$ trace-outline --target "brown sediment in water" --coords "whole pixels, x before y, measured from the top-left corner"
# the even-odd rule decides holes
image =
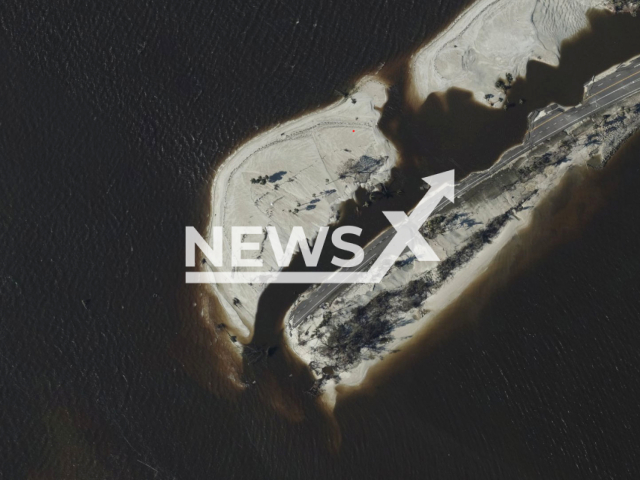
[[[559,67],[554,67],[535,61],[528,62],[527,79],[518,78],[509,92],[509,99],[528,98],[526,103],[509,110],[493,110],[474,101],[468,92],[451,90],[442,94],[431,94],[421,107],[412,102],[412,96],[398,89],[396,98],[390,98],[390,112],[385,110],[380,127],[401,152],[404,169],[412,167],[435,153],[435,158],[446,158],[444,151],[451,154],[452,168],[465,167],[464,159],[476,160],[478,165],[489,164],[472,170],[485,169],[500,156],[490,149],[505,139],[481,136],[484,122],[492,125],[491,130],[505,133],[505,137],[515,138],[512,129],[518,131],[529,113],[552,103],[575,105],[583,99],[583,85],[595,75],[640,53],[640,18],[593,11],[589,14],[590,27],[562,43]],[[391,360],[373,368],[368,378],[376,385],[380,376],[398,362],[409,361],[416,348],[428,349],[436,346],[446,337],[476,319],[483,304],[510,281],[548,253],[553,248],[576,238],[611,195],[618,180],[619,170],[612,165],[603,172],[584,167],[571,169],[556,189],[535,208],[531,224],[509,243],[491,263],[492,267],[469,287],[464,294],[407,343],[406,354],[391,356]],[[407,69],[397,68],[392,75],[405,86]],[[460,144],[456,145],[456,127],[460,127]],[[474,158],[471,151],[476,148],[478,153]],[[639,141],[637,134],[631,143]],[[426,132],[419,138],[418,131]]]
[[[569,169],[558,186],[537,205],[527,226],[522,229],[506,244],[481,275],[448,307],[430,321],[427,326],[407,342],[403,351],[372,368],[361,388],[365,391],[371,391],[392,378],[399,371],[421,362],[427,362],[431,352],[446,344],[448,340],[463,331],[480,327],[477,323],[481,318],[486,318],[485,306],[491,301],[500,297],[501,292],[510,284],[527,273],[530,269],[560,246],[578,240],[597,216],[612,199],[624,176],[633,152],[640,146],[640,132],[620,147],[603,170],[582,166]],[[358,393],[356,388],[342,392],[341,400]],[[464,274],[464,269],[457,273]]]
[[[375,202],[366,209],[354,201],[345,202],[340,225],[349,224],[363,228],[359,243],[364,244],[388,227],[388,223],[381,211],[410,210],[424,194],[422,178],[444,170],[455,169],[457,181],[471,172],[489,168],[508,147],[521,143],[527,129],[527,116],[536,109],[554,103],[578,103],[582,97],[584,83],[593,76],[620,62],[640,53],[640,18],[593,11],[589,16],[590,28],[563,43],[560,52],[560,66],[554,67],[530,61],[527,78],[517,80],[510,92],[512,96],[528,95],[526,103],[506,110],[498,109],[476,102],[470,92],[457,89],[430,95],[422,105],[411,104],[410,87],[407,79],[408,64],[398,61],[388,65],[379,73],[385,80],[394,83],[388,90],[389,99],[385,105],[380,123],[381,130],[392,141],[399,153],[400,163],[393,171],[388,187],[391,192],[402,190],[404,195],[393,195]],[[282,329],[282,320],[289,307],[305,287],[273,285],[267,288],[261,297],[255,326],[258,343],[277,343]],[[320,269],[332,268],[329,262],[335,252],[327,248],[318,264]],[[593,45],[610,42],[616,48],[615,53],[608,52],[606,46],[593,50]],[[289,270],[303,269],[301,258],[296,256]],[[583,54],[583,48],[592,49],[591,54]],[[616,46],[625,38],[624,48]]]
[[[527,128],[527,116],[532,112],[553,103],[569,106],[581,103],[583,96],[583,85],[594,76],[640,53],[640,18],[600,11],[589,12],[589,27],[562,43],[560,50],[560,64],[556,67],[533,60],[528,63],[526,78],[519,77],[508,91],[507,100],[515,105],[506,110],[490,107],[488,103],[479,103],[473,99],[471,92],[455,89],[431,94],[424,102],[416,102],[409,79],[408,64],[395,64],[383,72],[389,80],[394,82],[380,122],[381,129],[394,144],[400,153],[401,162],[400,169],[410,171],[413,175],[423,176],[446,169],[455,169],[458,180],[474,171],[484,170],[496,161],[502,152],[522,141]]]
[[[226,326],[221,319],[225,318],[224,311],[216,297],[203,285],[183,293],[188,300],[181,314],[184,320],[181,324],[181,329],[169,347],[170,355],[179,362],[182,367],[200,386],[219,397],[232,399],[245,388],[242,380],[243,372],[243,364],[241,354],[231,338],[235,334],[228,331]]]
[[[355,201],[345,203],[340,223],[363,227],[362,243],[367,242],[389,225],[381,213],[385,210],[409,210],[423,194],[421,177],[444,170],[455,168],[458,179],[473,171],[488,168],[507,148],[520,142],[526,130],[526,117],[533,110],[551,103],[577,103],[582,96],[582,84],[595,74],[640,52],[640,35],[639,20],[627,17],[599,14],[590,16],[591,29],[562,44],[560,66],[556,68],[530,61],[527,79],[519,78],[510,92],[511,97],[527,96],[527,102],[507,111],[496,109],[474,101],[470,92],[455,89],[432,95],[421,105],[412,104],[411,86],[407,79],[407,62],[399,61],[387,65],[378,75],[390,84],[388,100],[379,126],[400,152],[401,163],[394,171],[388,186],[392,191],[402,189],[405,194],[379,200],[366,210]],[[269,358],[269,370],[273,376],[265,387],[259,387],[263,395],[274,395],[273,408],[295,421],[308,414],[308,409],[297,406],[297,398],[311,386],[312,379],[301,362],[289,354],[283,338],[282,319],[291,304],[303,290],[305,286],[271,285],[261,296],[251,347],[259,349],[278,348],[274,356]],[[604,48],[596,61],[581,54],[583,46],[618,38],[621,32],[628,37],[626,47],[607,59]],[[449,328],[459,328],[460,322],[439,322],[437,328],[430,328],[414,339],[408,346],[420,343],[420,349],[436,345]],[[202,355],[193,355],[190,361],[196,371],[210,358],[212,333],[204,328],[188,333],[202,345]],[[257,377],[261,369],[247,363],[246,358],[243,363],[243,378]],[[320,262],[320,268],[326,269],[335,252],[327,248]],[[224,369],[213,371],[199,381],[205,384],[211,383],[214,376],[224,374]],[[302,258],[295,257],[290,270],[303,268]],[[497,277],[490,282],[497,288],[499,284]],[[463,303],[459,302],[454,308],[463,308]],[[288,380],[293,370],[295,380]],[[402,354],[394,358],[409,358]]]
[[[630,388],[636,375],[634,343],[637,337],[637,265],[636,256],[638,163],[640,152],[640,134],[635,135],[620,148],[603,171],[576,167],[540,205],[532,221],[494,261],[484,276],[469,287],[462,298],[439,316],[439,322],[415,337],[400,354],[388,356],[367,379],[363,386],[341,395],[334,411],[342,429],[350,435],[343,448],[352,452],[374,432],[384,431],[385,439],[406,439],[402,458],[418,460],[428,454],[432,434],[446,454],[469,460],[465,452],[472,452],[472,458],[498,458],[498,468],[517,473],[497,474],[494,468],[485,478],[579,478],[577,463],[591,458],[581,453],[600,451],[603,432],[615,440],[632,420],[626,414],[637,402],[637,394]],[[370,459],[389,451],[387,441],[370,443]],[[558,449],[577,444],[580,450],[565,456],[557,456]],[[630,452],[615,449],[616,458],[624,459]],[[633,283],[618,291],[624,279]],[[618,417],[623,429],[611,424]],[[632,431],[626,439],[633,445]],[[540,462],[541,455],[549,461]]]
[[[429,448],[444,444],[452,451],[463,451],[467,446],[448,430],[437,424],[438,420],[415,419],[424,398],[441,393],[424,387],[419,391],[413,388],[411,376],[418,379],[426,365],[432,367],[430,354],[437,348],[444,348],[448,339],[463,328],[467,330],[474,328],[481,309],[489,297],[500,295],[500,285],[508,283],[517,274],[521,275],[544,254],[532,239],[537,238],[559,245],[581,233],[581,222],[586,222],[599,208],[591,195],[599,191],[605,203],[612,189],[599,190],[607,180],[609,171],[616,163],[615,158],[604,172],[581,171],[581,176],[567,177],[561,188],[569,189],[558,200],[548,217],[540,213],[540,232],[532,231],[521,259],[497,257],[494,277],[488,277],[487,285],[476,285],[464,303],[455,304],[446,312],[448,321],[442,321],[410,342],[401,354],[389,356],[376,372],[368,377],[365,387],[341,398],[336,409],[336,417],[327,417],[318,400],[304,393],[312,383],[306,366],[289,352],[282,340],[282,316],[288,307],[294,288],[278,286],[265,292],[254,344],[264,346],[281,346],[274,354],[252,364],[245,359],[243,377],[249,384],[256,378],[256,386],[245,389],[243,395],[236,396],[237,409],[232,412],[239,420],[219,422],[247,433],[251,440],[243,443],[249,452],[259,452],[262,457],[311,454],[312,459],[302,464],[310,469],[295,473],[323,475],[315,470],[342,468],[342,478],[346,478],[358,468],[358,473],[365,475],[366,467],[370,467],[369,476],[380,476],[384,467],[411,474],[421,462],[414,462],[411,469],[401,464],[413,459],[425,459]],[[195,312],[185,311],[184,318],[197,324],[197,328],[187,329],[182,335],[186,340],[182,343],[176,342],[176,357],[187,364],[187,372],[204,385],[227,373],[212,355],[219,355],[209,342],[215,335],[197,318]],[[587,201],[581,205],[573,203],[570,193],[572,188],[583,190],[593,183],[594,191],[584,190],[579,197]],[[446,115],[452,110],[446,106],[446,94],[433,101]],[[404,374],[412,388],[396,388],[397,377]],[[400,115],[389,118],[391,132],[398,129],[401,119]],[[436,410],[434,416],[456,421],[457,416]],[[327,456],[327,450],[332,451],[342,444],[342,457]],[[327,427],[331,421],[336,421],[345,434]],[[433,460],[432,465],[445,461],[446,453]],[[416,110],[399,104],[407,114]],[[569,219],[578,225],[567,226],[564,222]],[[425,437],[436,437],[433,443],[426,442]],[[499,443],[499,439],[490,438],[489,443]],[[221,383],[218,388],[235,388]],[[193,350],[193,338],[200,345]],[[228,426],[222,434],[233,433]],[[268,377],[264,384],[259,381],[263,376]],[[206,364],[214,361],[214,369]],[[470,397],[474,392],[462,391]],[[394,392],[397,396],[389,402]]]
[[[509,92],[509,101],[516,102],[521,98],[527,99],[528,109],[542,108],[553,102],[566,106],[579,104],[582,100],[584,84],[591,80],[593,76],[629,59],[640,53],[640,18],[622,14],[616,15],[607,11],[591,11],[588,16],[590,26],[575,36],[564,41],[560,53],[560,65],[554,67],[534,60],[528,63],[526,79],[518,78]]]

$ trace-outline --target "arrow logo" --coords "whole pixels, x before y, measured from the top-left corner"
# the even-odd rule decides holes
[[[371,280],[365,283],[379,283],[405,249],[408,247],[419,261],[441,261],[421,234],[419,230],[441,201],[445,197],[454,203],[455,182],[454,169],[440,174],[422,178],[431,187],[408,217],[404,212],[383,212],[397,232],[393,238],[368,272]]]

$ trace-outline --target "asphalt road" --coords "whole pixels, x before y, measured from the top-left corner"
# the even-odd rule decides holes
[[[532,122],[523,144],[506,151],[492,167],[478,174],[472,174],[456,185],[456,198],[460,197],[527,151],[536,147],[554,135],[579,122],[597,111],[605,108],[635,93],[640,92],[640,56],[619,67],[604,78],[588,84],[583,102],[578,106],[566,108],[553,104],[543,110],[544,115],[536,114],[536,120]],[[290,320],[296,328],[313,312],[324,303],[334,299],[351,284],[321,284],[311,293],[309,297],[295,306],[290,316]],[[390,227],[364,248],[365,260],[358,267],[342,269],[342,271],[352,272],[367,270],[385,248],[396,232]],[[449,202],[444,199],[434,211],[434,214]]]

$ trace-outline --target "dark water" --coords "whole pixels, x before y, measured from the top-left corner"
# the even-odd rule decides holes
[[[527,128],[527,115],[554,102],[568,106],[577,104],[582,100],[584,84],[595,75],[640,53],[640,19],[634,17],[592,12],[589,16],[589,28],[563,43],[560,50],[560,63],[557,68],[535,61],[530,61],[527,66],[527,77],[516,79],[506,98],[515,105],[506,111],[472,101],[471,92],[453,88],[444,93],[430,95],[422,105],[416,105],[409,85],[406,65],[400,65],[385,72],[396,85],[391,91],[391,97],[384,111],[381,127],[387,136],[392,139],[401,152],[408,178],[420,178],[426,174],[454,168],[459,178],[472,172],[488,168],[503,151],[521,142]],[[519,99],[524,99],[526,103],[518,104]]]
[[[337,415],[345,436],[357,443],[370,430],[365,419],[376,418],[379,430],[392,439],[395,432],[410,432],[411,441],[418,441],[403,468],[415,467],[418,458],[440,450],[428,435],[435,436],[465,473],[467,457],[478,463],[481,469],[469,476],[476,478],[636,478],[640,470],[636,449],[640,432],[637,380],[640,361],[637,345],[640,340],[639,259],[637,253],[640,218],[637,207],[640,182],[640,136],[636,135],[601,172],[585,168],[571,170],[558,190],[537,208],[532,225],[507,245],[487,273],[461,295],[461,300],[441,316],[438,325],[414,340],[406,353],[389,361],[362,391],[348,396],[338,405]],[[433,471],[427,465],[421,467],[426,474]]]
[[[414,49],[449,22],[466,2],[367,1],[283,1],[261,2],[202,1],[14,2],[0,3],[0,158],[2,162],[0,214],[0,297],[2,328],[0,339],[3,478],[152,478],[156,467],[161,478],[283,478],[288,449],[270,440],[272,433],[290,425],[259,397],[251,408],[233,398],[226,375],[217,375],[229,342],[201,324],[198,314],[203,304],[199,291],[184,286],[184,227],[206,225],[211,171],[229,149],[263,128],[332,101],[355,78]],[[322,436],[309,436],[307,442],[296,441],[298,458],[312,459]],[[274,445],[273,457],[283,459],[276,469],[261,447],[266,442]],[[304,404],[312,418],[317,408],[311,399]],[[289,475],[299,477],[304,471],[294,464]]]
[[[527,67],[527,78],[517,78],[509,92],[509,100],[516,104],[519,98],[526,98],[525,103],[506,110],[491,107],[474,101],[471,92],[453,88],[443,93],[431,94],[422,105],[415,105],[412,87],[408,81],[408,58],[402,58],[389,64],[382,73],[391,84],[388,101],[384,108],[380,128],[400,152],[400,165],[392,173],[392,179],[386,187],[389,192],[403,192],[376,201],[369,208],[361,208],[367,196],[363,196],[360,205],[349,201],[345,207],[340,224],[359,226],[363,230],[358,240],[362,246],[390,225],[382,211],[397,210],[409,211],[424,195],[422,178],[446,170],[455,169],[457,181],[474,171],[483,170],[491,166],[505,150],[522,142],[527,129],[527,118],[530,113],[555,102],[564,105],[576,105],[582,100],[584,84],[595,75],[640,53],[640,18],[593,11],[589,16],[589,28],[563,43],[560,50],[561,61],[557,68],[532,60]],[[279,342],[283,316],[306,286],[271,285],[260,300],[254,343],[260,347],[273,345]],[[331,260],[338,251],[326,247],[318,267],[319,270],[333,270]],[[299,255],[292,263],[291,270],[304,269],[304,261]]]
[[[0,354],[2,478],[550,478],[637,478],[637,393],[634,382],[640,363],[636,353],[638,308],[637,241],[638,141],[604,171],[585,174],[563,189],[584,200],[573,209],[551,202],[537,229],[552,228],[559,236],[556,247],[520,266],[505,258],[499,272],[516,272],[516,281],[493,281],[467,298],[435,334],[400,357],[363,390],[341,399],[333,419],[304,391],[310,377],[284,350],[245,368],[243,380],[252,385],[239,394],[228,377],[233,365],[225,332],[214,329],[216,305],[183,284],[184,225],[204,226],[211,169],[231,147],[260,129],[335,99],[334,91],[383,62],[401,58],[451,20],[465,2],[194,2],[190,4],[147,1],[95,3],[5,2],[0,5],[0,153],[1,317]],[[200,314],[203,308],[213,315],[211,327]]]

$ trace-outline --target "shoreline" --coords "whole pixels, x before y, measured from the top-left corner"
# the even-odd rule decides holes
[[[284,239],[292,225],[302,225],[308,238],[314,238],[319,227],[335,222],[340,207],[360,187],[370,188],[386,180],[398,157],[395,149],[378,128],[381,109],[387,101],[387,85],[376,76],[365,76],[344,99],[268,129],[236,148],[215,170],[211,192],[211,218],[205,239],[210,240],[211,226],[229,227],[228,217],[237,225],[274,225]],[[549,1],[515,0],[505,7],[506,0],[479,0],[464,11],[443,31],[411,57],[409,68],[413,94],[422,102],[428,94],[454,87],[471,91],[476,99],[484,103],[484,92],[499,92],[492,83],[506,72],[524,77],[529,60],[534,59],[552,65],[558,65],[560,43],[588,25],[586,13],[593,8],[605,8],[605,2],[597,0],[560,0],[561,8],[575,7],[568,18],[546,11],[542,17],[537,8]],[[534,192],[519,204],[531,202],[515,214],[507,198],[501,200],[514,215],[500,229],[497,235],[438,285],[437,290],[415,309],[401,317],[383,351],[371,351],[354,367],[335,374],[330,363],[315,369],[316,358],[307,344],[287,323],[291,308],[285,316],[285,341],[293,353],[309,365],[321,384],[319,392],[330,406],[335,404],[338,391],[360,385],[371,368],[429,324],[485,272],[500,250],[530,224],[533,206],[558,185],[566,169],[580,162],[576,160],[559,166],[552,175],[526,184],[526,188]],[[252,339],[258,300],[266,285],[209,284],[223,309],[230,327],[245,343]],[[368,305],[377,293],[402,289],[411,278],[411,259],[404,256],[410,268],[390,273],[380,285],[352,287],[344,305]],[[340,173],[345,164],[354,159],[381,159],[365,177],[346,179]],[[462,234],[458,233],[435,240],[434,250],[443,261],[456,254]],[[528,40],[492,43],[496,36],[506,36],[499,27],[512,22]],[[482,51],[487,45],[507,48],[504,56],[483,64]],[[262,247],[257,257],[272,271],[277,270],[268,248],[264,249],[266,237],[261,240]],[[477,224],[491,223],[491,206],[487,206]],[[293,201],[304,197],[309,201],[297,207],[307,207],[300,215]],[[482,196],[493,187],[482,184],[474,195]],[[531,21],[524,27],[517,21],[523,11]],[[273,206],[284,198],[290,204],[281,209],[284,215]],[[459,65],[461,69],[444,72],[442,66]],[[267,180],[254,187],[255,174]],[[367,133],[360,139],[351,134],[361,129]],[[314,172],[305,175],[300,163]],[[529,152],[522,157],[532,160],[535,152]],[[225,236],[225,249],[229,252],[230,240]],[[311,328],[321,329],[319,318]],[[207,264],[206,268],[215,273],[216,269]],[[309,290],[296,299],[295,306]],[[589,160],[581,152],[583,164]],[[428,268],[436,271],[435,261]],[[315,313],[322,316],[322,306]],[[546,30],[541,40],[540,29]],[[491,106],[501,106],[501,100]],[[526,162],[519,157],[517,164]],[[323,137],[325,130],[332,133]]]
[[[470,6],[445,30],[411,57],[409,68],[415,103],[421,104],[430,93],[441,92],[454,87],[471,91],[478,102],[485,103],[485,94],[491,94],[500,99],[502,92],[495,86],[495,82],[509,72],[514,78],[526,76],[526,64],[533,59],[556,67],[559,62],[559,51],[561,43],[588,26],[586,13],[592,9],[608,10],[605,0],[561,0],[553,1],[519,0],[480,0]],[[493,105],[497,107],[503,106],[503,102],[497,101]]]
[[[386,103],[388,85],[375,73],[361,78],[352,92],[339,101],[286,122],[280,123],[253,137],[233,150],[214,171],[211,192],[211,215],[205,239],[210,239],[211,226],[227,226],[226,210],[230,210],[235,223],[241,225],[275,225],[284,239],[294,224],[303,226],[309,238],[314,238],[320,226],[331,224],[338,219],[340,205],[351,198],[358,187],[370,188],[385,181],[398,156],[395,148],[378,128],[381,109]],[[479,0],[468,7],[434,38],[412,55],[409,64],[412,87],[422,98],[433,91],[441,91],[453,87],[468,89],[482,102],[482,94],[486,89],[482,82],[468,82],[463,75],[454,75],[434,90],[432,78],[443,78],[437,63],[451,60],[441,54],[453,40],[471,52],[475,51],[478,41],[495,10],[503,11],[505,0]],[[360,148],[360,155],[368,152],[366,142],[376,145],[377,158],[386,158],[365,181],[343,181],[336,176],[347,157],[337,158],[300,181],[314,184],[313,201],[311,188],[302,188],[292,192],[289,201],[269,192],[228,194],[229,191],[240,191],[248,187],[235,182],[235,189],[230,185],[234,179],[253,169],[256,176],[271,174],[279,170],[284,172],[295,171],[296,162],[303,160],[318,164],[325,161],[324,145],[329,145],[329,156],[334,156],[339,146],[346,150],[352,139],[340,132],[340,127],[352,128],[353,132],[362,128],[372,133]],[[245,341],[251,341],[258,300],[265,286],[229,286],[215,284],[210,287],[226,313],[228,325]],[[547,48],[532,49],[525,41],[521,46],[516,37],[515,47],[507,53],[525,67],[514,69],[515,74],[525,74],[527,61],[539,53],[536,58],[553,65],[558,63],[559,40],[553,52]],[[561,0],[562,6],[578,4],[571,29],[564,29],[562,39],[587,25],[586,10],[595,6],[604,7],[603,0]],[[291,212],[296,212],[302,208],[315,208],[314,212],[303,211],[294,218],[273,218],[278,212],[273,202],[278,202]],[[264,262],[268,271],[278,271],[277,266],[262,238],[259,258],[264,254]],[[473,61],[463,73],[487,77],[487,65]],[[511,9],[521,10],[528,5],[535,10],[538,4],[532,0],[510,0]],[[337,187],[332,194],[329,188],[323,192],[317,180],[324,177],[328,185]],[[550,27],[552,32],[557,32],[567,19],[563,18]],[[303,143],[304,138],[312,138],[314,152],[309,151]],[[334,128],[331,135],[320,137],[313,132]],[[426,83],[418,76],[426,64],[428,72]],[[277,162],[273,162],[269,149],[279,150]],[[241,203],[244,208],[227,208],[227,203]],[[363,101],[371,105],[368,112],[360,108]],[[475,35],[469,41],[463,38],[472,29]],[[230,239],[225,235],[225,249],[229,251]],[[549,19],[545,17],[540,25],[548,27]],[[216,269],[206,264],[205,269],[215,273]],[[357,111],[349,106],[359,107],[355,116],[348,113]],[[288,147],[297,142],[301,147]],[[242,306],[236,305],[237,299],[241,299]],[[224,264],[231,265],[228,256]],[[351,116],[350,121],[345,121],[347,114]],[[531,11],[532,23],[535,11]],[[308,205],[319,200],[318,204]]]
[[[412,337],[425,329],[435,321],[442,312],[454,303],[461,294],[479,278],[488,269],[498,252],[517,235],[519,231],[529,226],[531,219],[531,209],[519,221],[511,222],[488,247],[484,249],[462,268],[432,296],[421,306],[429,312],[425,316],[394,330],[394,340],[385,346],[388,351],[378,356],[363,361],[356,367],[346,371],[344,376],[340,374],[340,381],[330,380],[323,387],[322,398],[329,408],[333,408],[337,400],[337,396],[345,390],[357,388],[364,382],[370,370],[383,362],[389,354],[400,352],[400,347],[410,342]],[[286,335],[288,347],[300,358],[307,363],[309,355],[292,341],[292,336]]]
[[[427,295],[417,308],[413,302],[409,308],[393,301],[379,302],[381,297],[412,299],[412,282],[432,276],[437,267],[427,265],[418,269],[394,268],[381,283],[373,286],[350,286],[347,302],[337,299],[315,312],[298,329],[286,322],[287,343],[296,355],[311,367],[317,379],[317,390],[329,408],[333,408],[340,390],[357,387],[364,381],[369,370],[408,342],[412,336],[427,327],[487,270],[500,251],[523,230],[529,226],[536,206],[556,190],[570,168],[603,168],[611,157],[640,127],[640,93],[636,93],[622,102],[587,118],[555,136],[551,144],[539,146],[523,154],[511,164],[505,166],[483,183],[473,188],[461,203],[451,206],[448,217],[465,216],[475,222],[491,225],[490,219],[501,217],[506,219],[496,236],[491,238],[465,262],[449,271],[443,282],[427,283]],[[326,345],[331,343],[332,324],[348,323],[354,315],[368,318],[367,306],[380,305],[377,315],[382,318],[395,318],[396,322],[381,350],[363,347],[355,364],[340,365],[340,360],[327,355]],[[428,241],[443,262],[455,257],[466,248],[465,237],[473,239],[476,234],[452,222],[449,229]],[[589,141],[594,137],[601,138],[594,149]],[[375,313],[369,321],[378,321]],[[434,285],[436,289],[432,294],[429,285]]]
[[[331,224],[338,218],[340,206],[351,198],[358,187],[370,187],[386,180],[391,169],[396,164],[397,152],[378,128],[380,109],[387,101],[387,85],[376,77],[365,76],[345,98],[321,109],[275,126],[249,140],[234,150],[215,170],[212,186],[210,223],[204,238],[210,241],[212,226],[223,226],[228,234],[230,225],[228,218],[232,218],[235,225],[274,225],[282,238],[287,238],[291,227],[301,225],[308,237],[314,238],[320,226]],[[267,285],[242,285],[209,284],[224,310],[230,327],[244,341],[251,341],[259,296]],[[348,159],[366,158],[368,162],[364,172],[342,178],[341,169]],[[260,252],[257,257],[245,254],[245,258],[261,258],[270,272],[279,270],[268,245],[265,249],[266,238],[262,238]],[[230,240],[227,233],[224,237],[225,253],[224,265],[230,265]],[[261,184],[253,181],[264,173],[272,174]],[[229,268],[219,269],[206,263],[206,270],[213,272]],[[242,299],[240,305],[233,304],[236,298]]]

